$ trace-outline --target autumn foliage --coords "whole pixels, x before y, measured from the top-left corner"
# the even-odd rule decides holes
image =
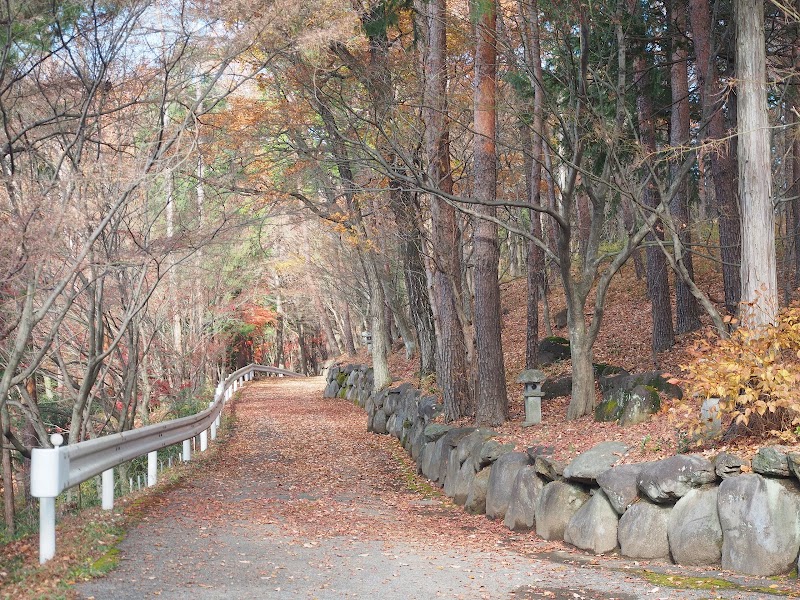
[[[794,441],[800,429],[800,399],[798,387],[800,367],[800,307],[794,306],[781,311],[776,324],[754,327],[740,326],[726,339],[711,333],[700,339],[690,353],[694,360],[682,366],[684,381],[692,406],[683,406],[689,415],[698,409],[700,401],[715,397],[720,399],[719,410],[723,424],[730,424],[729,432],[746,433],[771,433],[786,441]],[[695,429],[703,424],[695,420]]]

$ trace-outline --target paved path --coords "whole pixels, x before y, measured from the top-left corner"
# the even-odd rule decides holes
[[[698,591],[666,588],[647,581],[642,575],[644,569],[697,575],[668,565],[647,565],[611,558],[591,558],[560,545],[537,540],[533,534],[515,534],[483,517],[467,515],[440,495],[410,490],[421,487],[409,460],[393,439],[366,433],[364,413],[346,401],[321,399],[322,380],[270,379],[251,383],[232,404],[237,423],[226,447],[197,478],[169,491],[120,545],[122,564],[107,576],[76,587],[79,598],[136,599],[156,597],[168,599],[377,598],[381,600],[474,599],[632,599],[773,598],[753,591]]]

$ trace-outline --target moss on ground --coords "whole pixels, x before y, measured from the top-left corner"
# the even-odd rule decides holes
[[[776,584],[772,586],[749,586],[714,577],[690,576],[662,573],[645,570],[640,575],[653,585],[678,589],[699,590],[703,591],[732,590],[753,593],[762,593],[776,596],[797,597],[791,592],[781,588]]]

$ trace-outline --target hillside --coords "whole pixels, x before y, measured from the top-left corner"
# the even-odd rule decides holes
[[[553,446],[555,458],[566,460],[602,441],[619,439],[631,448],[624,462],[636,462],[657,459],[686,450],[715,455],[723,449],[749,458],[759,446],[782,442],[767,438],[741,437],[723,443],[719,441],[701,446],[689,444],[673,413],[674,401],[662,396],[662,410],[647,422],[623,428],[615,423],[598,423],[589,415],[571,422],[565,419],[569,396],[543,401],[541,425],[528,428],[520,427],[525,415],[520,385],[514,382],[524,367],[526,307],[526,288],[524,279],[516,279],[502,284],[504,355],[510,407],[510,421],[496,429],[505,440],[515,442],[518,448],[534,446]],[[644,282],[636,280],[632,267],[628,266],[618,275],[610,289],[602,328],[594,349],[594,360],[621,367],[633,373],[657,369],[681,377],[680,365],[689,362],[688,350],[704,332],[696,332],[677,337],[677,344],[668,351],[659,354],[655,363],[650,343],[651,315]],[[421,383],[415,374],[417,366],[413,361],[407,361],[397,344],[389,363],[395,381],[408,381],[419,387]],[[563,295],[556,282],[548,295],[551,316],[565,307]],[[567,374],[570,370],[569,360],[542,368],[551,378]],[[703,286],[714,297],[722,297],[721,286],[709,272],[708,284]],[[369,362],[366,353],[362,351],[355,357],[340,357],[339,362]],[[554,329],[552,334],[568,337],[567,329]],[[540,337],[547,336],[540,311]],[[800,452],[800,443],[795,443],[794,449]],[[706,328],[710,321],[703,317]]]

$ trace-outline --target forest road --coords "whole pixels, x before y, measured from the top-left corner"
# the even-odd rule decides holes
[[[393,438],[367,433],[364,411],[344,400],[322,400],[323,379],[287,379],[264,379],[247,385],[231,405],[235,420],[223,451],[217,453],[196,477],[166,491],[120,544],[120,565],[106,576],[75,586],[78,597],[102,600],[145,599],[341,599],[350,598],[390,600],[479,599],[633,600],[640,599],[775,598],[754,589],[707,590],[666,588],[646,578],[647,571],[699,576],[699,571],[625,561],[615,557],[593,557],[538,538],[532,533],[511,533],[500,523],[468,514],[415,477],[413,464]],[[740,580],[745,586],[775,584]]]

